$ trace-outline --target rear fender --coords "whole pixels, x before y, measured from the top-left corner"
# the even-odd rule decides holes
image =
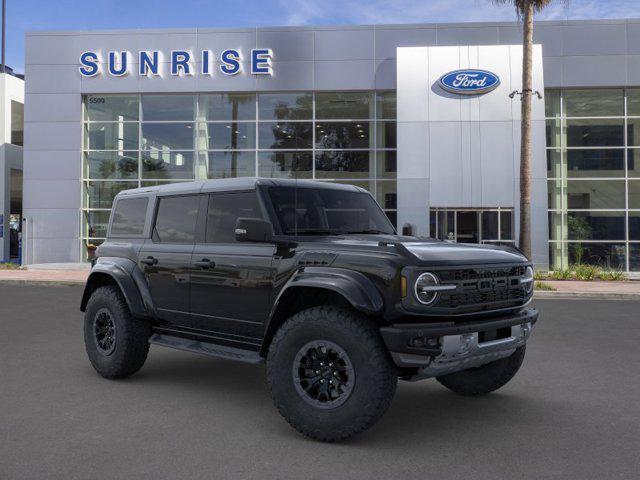
[[[97,261],[92,269],[86,284],[81,305],[81,311],[85,311],[87,303],[93,291],[104,282],[105,275],[116,282],[122,293],[133,316],[143,318],[156,317],[150,293],[144,275],[136,263],[129,259],[114,257],[100,257]]]

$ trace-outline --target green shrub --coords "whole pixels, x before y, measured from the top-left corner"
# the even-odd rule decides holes
[[[601,271],[598,276],[599,279],[607,281],[621,281],[626,279],[626,276],[624,272],[619,270],[614,270],[610,271]]]
[[[572,270],[570,269],[556,269],[558,270],[554,270],[551,274],[551,279],[556,280],[567,280],[572,278],[573,274]]]
[[[17,270],[22,268],[19,264],[11,262],[0,262],[0,269],[3,270]]]
[[[545,280],[545,279],[549,278],[549,272],[535,271],[534,274],[534,279],[537,280]]]
[[[587,281],[591,281],[599,277],[602,271],[600,267],[592,265],[583,264],[579,264],[574,266],[575,276],[577,280]]]
[[[539,281],[535,283],[535,288],[536,290],[547,291],[554,291],[558,290],[551,285],[550,284]]]

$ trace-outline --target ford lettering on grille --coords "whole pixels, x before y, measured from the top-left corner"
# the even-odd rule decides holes
[[[470,69],[452,71],[445,74],[439,79],[440,86],[446,91],[453,93],[467,95],[478,95],[492,91],[500,85],[500,78],[495,74],[489,71]]]

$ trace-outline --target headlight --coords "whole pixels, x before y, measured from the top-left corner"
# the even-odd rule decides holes
[[[417,299],[421,304],[428,305],[432,303],[436,300],[438,290],[437,287],[439,282],[437,277],[433,274],[428,272],[420,275],[415,283],[415,295]]]
[[[525,290],[527,294],[531,293],[533,289],[534,285],[534,272],[532,267],[528,266],[525,271],[525,273],[520,282],[525,286]]]

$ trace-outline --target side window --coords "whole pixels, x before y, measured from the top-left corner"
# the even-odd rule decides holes
[[[109,235],[120,236],[134,235],[135,236],[143,234],[145,222],[148,203],[148,197],[141,197],[137,198],[122,199],[117,202],[113,212],[113,219]]]
[[[188,196],[168,197],[160,198],[154,232],[154,240],[164,243],[193,243],[195,239],[196,222],[198,214],[199,195],[190,195]]]
[[[205,239],[207,243],[235,243],[235,230],[236,222],[239,217],[254,218],[263,218],[257,198],[256,192],[228,193],[214,194],[210,195],[209,200]]]

